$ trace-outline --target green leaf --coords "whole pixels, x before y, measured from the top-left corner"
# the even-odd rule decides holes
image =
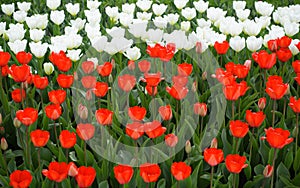
[[[294,160],[293,167],[294,171],[297,172],[298,172],[300,165],[300,148],[299,148],[296,154],[296,156]]]
[[[98,186],[98,188],[109,188],[108,182],[106,180],[101,182],[100,182]]]
[[[158,183],[157,184],[157,188],[165,188],[166,187],[166,183],[165,179],[160,179]]]
[[[293,151],[291,150],[289,150],[285,156],[285,158],[284,163],[287,168],[287,169],[291,169],[290,168],[293,162]]]

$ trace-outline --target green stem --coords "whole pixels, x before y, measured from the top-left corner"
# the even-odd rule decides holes
[[[249,159],[249,165],[251,163],[252,153],[253,144],[252,143],[251,136],[250,139],[250,150],[249,148],[250,152]],[[252,128],[252,137],[254,137],[254,128]]]
[[[199,136],[201,136],[203,129],[203,121],[204,117],[202,115],[201,117],[200,128],[200,132]]]
[[[21,83],[21,93],[20,91],[21,97],[21,103],[23,110],[25,108],[24,103],[24,99],[23,96],[24,98],[23,94],[22,90],[23,92],[23,88],[26,94],[26,90],[24,89],[23,83]]]
[[[68,163],[68,158],[69,154],[67,153],[69,153],[69,149],[66,149],[65,153],[66,157],[66,163]]]
[[[275,121],[275,112],[276,104],[276,100],[273,100],[273,110],[272,114],[273,112],[272,121],[272,126],[274,129]]]
[[[6,172],[7,177],[9,175],[8,172],[6,159],[4,151],[3,150],[3,155],[1,150],[0,153],[1,158],[3,158],[4,163],[4,167],[3,167]]]
[[[87,162],[86,151],[87,153],[86,148],[86,141],[84,141],[84,156],[85,166],[87,166]]]
[[[213,186],[213,178],[214,170],[214,166],[212,166],[211,169],[210,184],[210,188],[214,187]]]
[[[54,120],[54,130],[56,142],[57,146],[59,146],[58,135],[57,136],[56,124]]]
[[[27,126],[26,129],[26,158],[28,159],[26,159],[28,167],[27,165],[28,170],[29,168],[30,170],[30,158],[29,143],[30,139],[29,138],[29,131]]]
[[[232,101],[231,105],[232,103],[232,120],[234,120],[234,111],[235,101]]]
[[[233,183],[233,188],[236,188],[236,175],[237,174],[233,173],[233,181],[232,185]]]
[[[39,147],[37,152],[38,160],[38,170],[40,167],[40,147]]]
[[[271,181],[271,186],[269,187],[273,188],[274,182],[274,178],[275,166],[276,154],[276,150],[277,152],[276,148],[274,148],[274,152],[272,164],[274,170],[273,171]]]
[[[296,116],[296,132],[295,136],[296,134],[295,143],[295,158],[293,159],[296,159],[297,150],[298,146],[298,138],[299,134],[298,136],[299,128],[298,122],[299,118],[299,113],[297,113]]]

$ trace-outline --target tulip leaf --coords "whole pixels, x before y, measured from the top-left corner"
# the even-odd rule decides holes
[[[291,169],[290,168],[293,162],[293,151],[291,150],[289,150],[286,154],[285,156],[284,163],[287,168],[287,169]]]
[[[296,156],[294,160],[293,167],[294,171],[298,172],[300,165],[300,148],[299,148],[296,154]]]
[[[98,186],[98,188],[109,188],[108,182],[106,180],[101,182],[100,182]]]
[[[0,185],[2,185],[4,187],[9,187],[9,178],[5,176],[0,175]]]
[[[157,188],[165,188],[166,187],[166,183],[165,179],[160,179],[157,184]]]
[[[4,90],[1,86],[0,91],[0,97],[1,95],[0,99],[4,109],[5,113],[8,114],[10,113],[10,109],[8,101],[8,98],[4,92]]]

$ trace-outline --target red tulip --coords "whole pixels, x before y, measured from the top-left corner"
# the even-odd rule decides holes
[[[177,145],[178,141],[178,137],[174,134],[169,134],[165,136],[165,142],[167,146],[171,147],[175,147]]]
[[[126,184],[130,182],[134,172],[133,168],[131,166],[123,165],[119,165],[115,166],[113,170],[114,170],[114,175],[117,180],[119,183],[120,184]]]
[[[230,121],[230,126],[229,126],[231,134],[235,137],[240,138],[242,138],[248,133],[249,129],[248,124],[243,122],[239,120],[234,120],[236,121]]]
[[[140,175],[145,182],[147,183],[156,182],[158,179],[161,173],[161,169],[160,169],[159,165],[155,164],[145,163],[141,165],[140,164],[139,170],[140,168]]]
[[[96,118],[98,123],[102,125],[110,125],[112,124],[113,116],[113,112],[107,109],[103,108],[99,109],[98,109],[95,114]]]
[[[90,89],[95,87],[96,86],[97,78],[94,76],[83,76],[81,80],[81,82],[84,88],[86,89]]]
[[[274,100],[278,100],[282,98],[286,93],[288,89],[288,84],[283,83],[283,81],[281,77],[279,76],[269,76],[266,85],[266,92],[270,97],[270,98]]]
[[[144,73],[144,78],[142,80],[147,83],[148,86],[150,87],[154,87],[158,86],[159,82],[160,84],[161,78],[161,73],[159,72],[155,73]]]
[[[56,104],[51,104],[45,107],[45,109],[46,115],[49,119],[56,120],[60,117],[62,113],[62,109],[60,105]]]
[[[224,85],[229,85],[233,83],[234,81],[235,83],[235,79],[232,73],[230,72],[225,71],[221,68],[217,68],[219,69],[216,69],[216,71],[215,75],[213,75],[218,81]]]
[[[12,100],[13,98],[14,102],[19,103],[26,98],[26,93],[24,89],[22,89],[22,98],[21,95],[21,89],[16,89],[11,92]]]
[[[221,42],[223,43],[219,43],[217,40],[214,45],[214,47],[217,53],[221,55],[224,54],[226,54],[229,48],[229,43],[226,41]]]
[[[102,77],[106,77],[110,75],[112,71],[113,66],[112,63],[108,62],[106,62],[102,65],[99,65],[97,68],[98,74],[102,76]]]
[[[43,169],[42,172],[42,174],[48,178],[49,180],[57,182],[61,182],[67,178],[69,167],[67,163],[63,162],[50,162],[49,166],[48,167],[48,171],[47,169]]]
[[[57,90],[53,90],[49,92],[48,91],[48,95],[50,102],[52,102],[54,104],[61,104],[65,101],[66,95],[66,91],[64,90],[59,89]]]
[[[171,167],[171,172],[173,176],[174,176],[176,180],[180,181],[185,179],[189,177],[191,173],[192,170],[190,166],[189,166],[184,162],[174,162]]]
[[[265,108],[266,104],[266,99],[267,98],[263,97],[259,99],[258,104],[259,109],[262,110]]]
[[[159,110],[159,113],[163,120],[167,121],[171,119],[172,117],[172,109],[170,105],[165,105],[167,106],[163,106],[159,107],[158,112]]]
[[[29,76],[30,74],[30,68],[29,66],[25,64],[26,65],[16,66],[15,64],[13,65],[9,68],[9,75],[10,73],[15,82],[25,82]]]
[[[42,90],[46,88],[48,85],[48,78],[46,77],[41,77],[38,75],[31,75],[33,76],[33,80],[34,86],[38,89]]]
[[[126,92],[128,92],[132,90],[136,83],[136,79],[135,76],[127,74],[120,76],[118,76],[118,84],[120,88]]]
[[[157,93],[157,87],[154,87],[150,86],[147,84],[145,88],[147,92],[150,96],[155,96]]]
[[[166,91],[174,98],[178,100],[180,100],[184,98],[185,98],[189,91],[188,88],[176,85],[174,85],[170,88],[171,87],[166,87]]]
[[[207,112],[207,105],[204,103],[200,103],[198,102],[194,104],[194,113],[203,117],[206,116]]]
[[[298,49],[300,52],[300,42],[299,42],[296,44],[295,45]]]
[[[94,62],[90,61],[86,61],[82,63],[81,66],[82,69],[85,74],[89,74],[93,72],[95,68],[95,66]]]
[[[288,130],[284,130],[280,128],[274,128],[270,127],[267,129],[265,129],[266,135],[266,137],[262,137],[262,139],[266,139],[271,147],[281,149],[286,145],[290,144],[293,140],[293,138],[287,138],[290,136],[290,132]]]
[[[66,56],[65,52],[61,51],[58,53],[52,52],[49,57],[49,59],[60,71],[65,72],[69,71],[72,66],[72,62],[70,58]]]
[[[10,186],[12,186],[14,188],[28,188],[30,185],[32,181],[32,176],[30,172],[26,170],[16,170],[10,174]]]
[[[144,130],[146,134],[147,134],[149,138],[156,138],[162,135],[166,130],[166,128],[162,126],[160,122],[156,120],[153,120],[155,121],[145,123],[144,126]]]
[[[147,46],[147,50],[146,50],[150,57],[155,58],[159,58],[160,56],[160,51],[163,50],[164,47],[162,46],[158,43],[156,43],[153,47],[149,46]]]
[[[134,121],[139,121],[143,120],[143,119],[145,116],[147,112],[145,108],[143,107],[135,106],[133,107],[129,107],[128,110],[128,114],[130,118]]]
[[[9,61],[11,56],[10,55],[8,52],[4,52],[0,51],[0,67],[3,67],[7,65]]]
[[[269,50],[273,52],[276,52],[278,48],[277,39],[272,39],[274,40],[269,40],[267,43]]]
[[[294,97],[290,97],[290,101],[289,105],[291,108],[295,113],[300,113],[300,99],[296,100],[296,98]]]
[[[78,168],[78,173],[75,177],[75,179],[77,183],[80,188],[86,188],[90,187],[93,183],[96,176],[96,170],[92,167],[88,167],[82,166]]]
[[[297,76],[294,78],[298,84],[299,86],[300,84],[300,73],[297,73]]]
[[[232,63],[234,62],[230,62],[225,65],[226,71],[231,73],[241,79],[245,78],[248,74],[249,70],[249,67],[245,65],[237,64]]]
[[[9,66],[7,65],[1,67],[0,65],[1,69],[1,72],[0,72],[2,75],[2,77],[6,77],[8,75],[9,71]],[[0,61],[1,61],[1,60],[0,59]]]
[[[297,60],[293,62],[292,64],[293,70],[294,68],[295,73],[298,73],[296,74],[300,73],[300,60]]]
[[[272,173],[273,175],[273,170],[274,170],[273,166],[272,166],[268,164],[265,168],[263,172],[263,174],[265,178],[271,177]]]
[[[193,67],[193,65],[191,64],[185,63],[181,63],[183,64],[179,64],[178,67],[178,74],[181,76],[188,76],[192,73]]]
[[[150,62],[146,60],[143,60],[139,62],[138,65],[139,68],[141,72],[145,73],[149,71],[151,67],[151,63]]]
[[[135,68],[135,64],[134,60],[129,60],[127,64],[128,69],[130,70],[134,70]]]
[[[276,53],[268,54],[266,51],[262,50],[258,52],[254,52],[252,55],[252,56],[256,63],[258,63],[259,67],[263,69],[269,69],[273,67],[276,63]]]
[[[243,81],[240,83],[233,82],[229,85],[223,86],[223,92],[225,96],[226,99],[229,100],[234,101],[239,99],[239,97],[243,96],[249,88],[248,86],[247,88],[247,83],[244,81]]]
[[[68,165],[69,170],[68,171],[68,175],[72,177],[75,177],[78,173],[78,169],[76,165],[72,162],[71,161]]]
[[[81,138],[81,139],[86,141],[91,139],[94,135],[95,131],[95,127],[91,124],[78,124],[76,130],[77,135]]]
[[[247,167],[248,165],[249,164],[245,164],[246,160],[246,157],[245,156],[241,156],[237,154],[228,154],[225,160],[226,169],[227,168],[229,172],[237,174],[241,172],[242,169]]]
[[[19,121],[23,124],[27,126],[31,125],[32,124],[37,120],[38,116],[38,111],[36,109],[28,107],[23,110],[19,110],[16,112],[16,116]]]
[[[17,53],[16,56],[17,59],[20,64],[28,64],[30,62],[32,58],[32,54],[28,52],[29,53],[23,52],[25,51],[21,51]]]
[[[188,78],[187,76],[183,76],[177,75],[178,76],[173,76],[172,79],[173,84],[177,86],[185,87],[186,86],[188,82]]]
[[[176,45],[173,43],[168,43],[166,46],[159,51],[159,56],[161,61],[166,62],[170,61],[173,57],[176,50]]]
[[[63,130],[63,132],[62,130],[59,136],[59,139],[62,147],[66,149],[74,147],[74,146],[76,143],[76,134],[67,130]]]
[[[47,143],[50,137],[50,133],[47,131],[45,131],[37,129],[38,130],[35,130],[30,133],[30,137],[32,142],[35,147],[44,147]]]
[[[141,137],[144,133],[144,125],[142,123],[138,122],[134,122],[126,125],[126,130],[125,130],[127,135],[131,137],[132,139],[136,140]]]
[[[246,110],[246,121],[248,122],[249,126],[253,127],[257,127],[261,126],[261,125],[265,119],[266,117],[266,116],[262,111],[258,112],[251,112],[250,110]]]
[[[93,93],[98,97],[104,97],[107,93],[109,88],[107,83],[103,82],[96,82],[96,84],[93,90]]]
[[[292,41],[292,39],[287,36],[284,36],[282,37],[278,39],[277,38],[277,43],[280,48],[288,48]]]
[[[215,166],[221,163],[224,159],[224,154],[222,149],[212,148],[206,148],[204,151],[204,160],[211,166]]]
[[[290,49],[288,48],[280,48],[276,53],[278,59],[282,62],[287,62],[293,55]]]
[[[57,81],[60,87],[65,88],[70,88],[73,83],[74,79],[74,76],[72,75],[59,74],[57,78]]]

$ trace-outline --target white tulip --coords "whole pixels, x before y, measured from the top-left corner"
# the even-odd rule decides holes
[[[92,40],[94,41],[91,41],[92,45],[98,52],[102,52],[105,48],[107,45],[107,37],[105,36],[98,36],[100,37],[96,37]]]
[[[76,34],[77,34],[79,30],[78,29],[78,28],[71,26],[66,26],[64,29],[65,35]]]
[[[206,2],[202,0],[201,0],[197,2],[193,2],[195,8],[198,12],[203,13],[208,9],[209,2]]]
[[[159,28],[161,29],[165,29],[167,27],[167,23],[168,23],[167,19],[162,17],[155,17],[153,20],[154,25]]]
[[[95,66],[94,67],[95,70],[98,65],[98,59],[95,57],[90,57],[92,58],[87,58],[87,61],[89,61],[93,62]]]
[[[44,63],[43,65],[44,71],[48,76],[52,74],[54,71],[54,67],[52,63],[48,62],[49,63]]]
[[[270,30],[269,28],[268,31],[269,29],[269,34],[273,36],[272,40],[273,39],[280,38],[285,35],[284,28],[276,25],[272,25]]]
[[[70,20],[71,26],[77,28],[79,30],[83,29],[85,25],[86,22],[87,21],[80,18],[76,18],[76,20]]]
[[[118,7],[111,7],[109,6],[105,8],[105,11],[106,13],[114,23],[115,22],[118,20],[119,16]]]
[[[27,40],[17,40],[13,42],[8,42],[8,45],[12,51],[16,54],[21,51],[24,51],[26,47],[27,43]]]
[[[256,38],[255,36],[252,36],[248,37],[246,41],[247,47],[251,52],[254,52],[258,50],[262,47],[263,40],[262,37]]]
[[[78,61],[80,58],[81,50],[79,49],[75,50],[67,50],[67,57],[68,57],[74,62]]]
[[[141,53],[139,48],[135,47],[131,48],[129,48],[122,54],[129,59],[130,60],[131,60],[135,61],[141,57]]]
[[[245,9],[246,5],[246,1],[233,1],[233,9],[236,10],[241,10]]]
[[[188,1],[189,0],[174,0],[174,5],[180,10],[185,7]]]
[[[260,1],[256,1],[254,5],[255,5],[255,8],[257,12],[263,16],[270,16],[272,13],[274,9],[274,6],[273,5],[266,2]]]
[[[30,16],[32,17],[26,17],[25,19],[26,23],[30,29],[34,29],[36,28],[41,29],[45,29],[47,27],[48,21],[48,15],[46,14],[42,15],[38,14],[34,15]]]
[[[29,11],[31,4],[30,2],[17,2],[18,9],[22,11],[26,11],[25,12]]]
[[[61,4],[61,0],[47,0],[46,3],[47,7],[51,9],[52,10],[56,10]]]
[[[271,24],[271,17],[267,16],[262,16],[260,17],[256,17],[255,19],[256,23],[260,24],[262,28],[263,29],[267,27]]]
[[[94,0],[92,1],[88,0],[87,2],[87,6],[89,10],[94,10],[99,8],[99,6],[103,3],[96,1],[98,0]]]
[[[151,8],[152,2],[151,0],[138,0],[136,3],[136,4],[141,10],[145,12],[146,11],[147,11]]]
[[[0,36],[6,32],[6,22],[0,22]]]
[[[166,32],[163,36],[163,40],[167,43],[174,43],[176,45],[176,49],[178,50],[185,49],[183,48],[187,47],[188,39],[184,31],[180,30],[174,30],[173,32],[169,34],[167,33]]]
[[[66,35],[65,37],[67,49],[71,49],[78,48],[82,43],[83,37],[81,35],[77,34],[68,34],[70,35]]]
[[[46,43],[36,42],[38,43],[32,42],[29,43],[29,44],[31,52],[38,58],[40,58],[44,57],[44,56],[46,53],[48,48],[48,44]]]
[[[257,36],[260,32],[262,27],[261,25],[257,23],[252,20],[246,20],[244,23],[244,33],[250,36]]]
[[[96,24],[95,25],[100,23],[101,19],[101,14],[99,10],[97,9],[94,9],[90,10],[84,10],[84,12],[88,22],[92,24]]]
[[[228,31],[231,36],[237,36],[241,34],[243,30],[243,25],[239,23],[234,21],[235,22],[231,22],[232,25],[230,25]]]
[[[2,47],[0,45],[0,51],[3,51]]]
[[[287,36],[291,37],[298,33],[299,33],[299,24],[297,23],[292,22],[294,23],[288,23],[284,24],[284,30]]]
[[[145,32],[146,34],[147,22],[143,21],[138,21],[140,22],[134,22],[130,25],[129,26],[129,30],[128,30],[134,37],[138,38],[142,37],[142,36]]]
[[[137,18],[141,20],[148,21],[151,19],[152,15],[152,13],[142,12],[137,12]]]
[[[181,22],[181,30],[185,31],[185,32],[189,31],[189,30],[191,26],[190,22],[188,21],[185,21]]]
[[[167,5],[163,4],[153,4],[152,8],[153,12],[156,16],[160,16],[165,13],[166,9],[167,9]]]
[[[155,29],[149,29],[146,34],[146,39],[144,40],[146,40],[153,43],[160,43],[162,41],[163,35],[163,31],[159,29],[153,30]]]
[[[133,16],[132,14],[128,14],[123,12],[119,14],[120,22],[124,27],[128,27],[132,22],[133,20]]]
[[[30,31],[30,36],[31,40],[33,40],[35,42],[41,41],[45,34],[45,32],[46,31],[37,29],[33,29],[31,30]]]
[[[165,17],[170,25],[173,25],[177,23],[179,18],[179,16],[176,12],[175,14],[169,14],[165,16]]]
[[[196,10],[194,8],[190,8],[188,7],[184,9],[182,9],[181,13],[183,17],[184,17],[188,20],[190,21],[191,20],[195,17],[196,17]]]
[[[65,15],[63,10],[61,11],[53,10],[55,11],[51,11],[50,18],[51,21],[57,25],[61,25],[59,24],[63,23],[64,19],[65,19]]]
[[[111,37],[116,38],[124,38],[125,34],[125,29],[120,27],[114,27],[111,29],[106,29],[107,32]]]
[[[223,11],[221,8],[217,8],[211,7],[207,9],[207,16],[213,23],[215,22],[226,15],[227,11]]]
[[[114,38],[106,45],[105,50],[108,54],[113,55],[119,52],[120,53],[122,53],[126,51],[133,43],[133,41],[131,39],[129,40],[125,38]]]
[[[134,13],[135,9],[135,4],[134,3],[130,4],[126,3],[122,5],[122,12],[129,14],[133,15],[132,14]]]
[[[100,25],[98,24],[96,25],[88,23],[85,25],[85,30],[87,34],[88,38],[94,38],[94,36],[96,36],[100,33],[101,36],[101,33],[99,32],[100,30]]]
[[[6,34],[8,37],[10,42],[13,42],[17,40],[22,40],[24,37],[26,30],[22,27],[24,27],[23,24],[19,24],[20,23],[16,24],[9,24],[9,28],[6,32]]]
[[[209,20],[203,19],[205,18],[199,18],[201,19],[197,19],[197,23],[199,27],[203,28],[206,27],[210,27],[211,25],[211,21]]]
[[[237,36],[230,38],[229,44],[232,49],[237,52],[239,52],[245,48],[245,39],[240,37],[241,36]]]
[[[67,12],[69,12],[72,16],[76,16],[80,10],[80,6],[79,3],[71,4],[73,3],[69,3],[65,5]]]
[[[9,16],[12,15],[12,14],[14,11],[15,10],[14,3],[10,4],[2,4],[1,6],[2,12]]]
[[[20,23],[23,23],[24,22],[26,17],[27,17],[27,12],[23,11],[17,11],[13,13],[13,16],[14,20],[15,20]]]
[[[246,20],[246,18],[247,20],[250,14],[250,10],[248,9],[243,9],[245,10],[239,9],[237,11],[236,9],[236,14],[238,18],[242,21]]]
[[[300,41],[299,39],[293,39],[289,47],[289,48],[292,52],[292,53],[294,56],[298,54],[299,52],[299,50],[295,45],[299,43]]]

